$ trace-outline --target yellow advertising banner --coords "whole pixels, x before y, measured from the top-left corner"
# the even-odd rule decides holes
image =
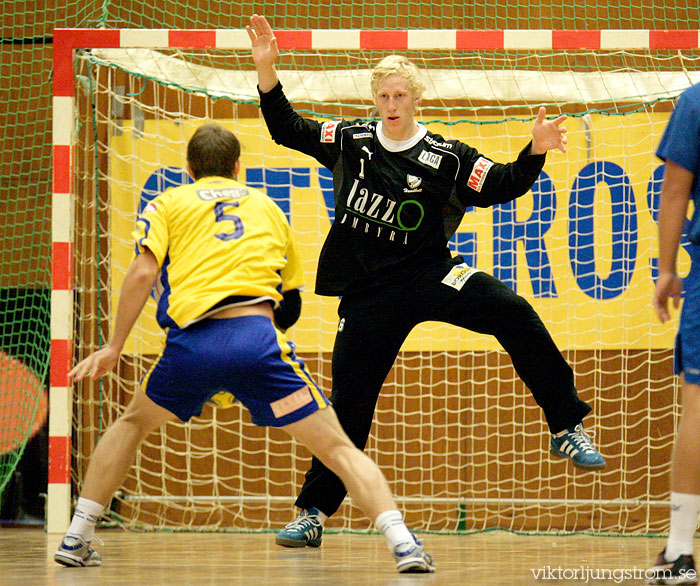
[[[469,209],[449,246],[471,266],[499,277],[532,303],[562,349],[671,348],[676,324],[659,324],[651,307],[657,248],[656,211],[664,166],[653,154],[663,132],[669,114],[640,113],[623,116],[599,116],[568,119],[568,153],[549,152],[544,170],[530,193],[512,203],[485,209]],[[334,217],[331,173],[310,158],[274,144],[260,118],[217,121],[236,133],[243,144],[239,180],[264,190],[285,210],[302,250],[307,283],[301,320],[289,333],[301,352],[331,351],[336,328],[338,300],[313,294],[317,256]],[[121,282],[134,253],[131,235],[139,210],[166,187],[186,181],[185,144],[200,121],[144,121],[138,127],[126,120],[111,140],[111,290],[114,309]],[[459,138],[498,162],[513,161],[529,139],[533,121],[513,120],[499,123],[484,117],[476,123],[426,123],[430,130],[449,138]],[[500,348],[495,339],[436,323],[425,323],[413,330],[403,349],[407,351],[484,350]],[[157,353],[163,337],[155,321],[155,305],[150,301],[127,345],[126,352]],[[689,269],[688,255],[681,250],[682,275]]]

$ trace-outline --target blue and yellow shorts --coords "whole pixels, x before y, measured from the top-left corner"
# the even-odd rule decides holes
[[[215,395],[222,393],[234,395],[251,413],[253,423],[262,426],[281,427],[303,419],[316,411],[327,407],[329,402],[310,377],[302,360],[295,355],[293,344],[274,327],[270,318],[255,315],[224,319],[207,319],[183,329],[169,328],[163,352],[140,383],[149,398],[184,421],[201,414],[203,405]]]

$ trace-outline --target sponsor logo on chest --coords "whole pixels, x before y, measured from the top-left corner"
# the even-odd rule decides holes
[[[224,188],[222,189],[200,189],[196,191],[198,197],[204,201],[210,201],[218,199],[238,199],[245,196],[250,192],[245,188]]]
[[[418,160],[422,163],[433,168],[438,169],[440,165],[442,159],[442,155],[428,151],[424,150],[419,154]]]
[[[409,241],[409,233],[419,228],[422,222],[424,211],[422,205],[417,200],[407,200],[400,203],[379,193],[372,192],[365,187],[360,187],[360,181],[355,179],[346,200],[346,209],[339,221],[341,225],[345,224],[353,230],[361,230],[367,234],[373,234],[378,238],[383,238],[391,242],[402,242],[405,246]],[[420,184],[421,178],[408,175]],[[403,191],[410,191],[406,187]]]
[[[451,144],[447,142],[440,142],[427,135],[426,135],[423,140],[429,144],[436,147],[444,148],[448,149],[452,149],[452,144]]]

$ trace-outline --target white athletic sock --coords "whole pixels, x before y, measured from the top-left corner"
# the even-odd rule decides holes
[[[92,539],[94,535],[96,522],[99,520],[104,508],[101,504],[82,497],[79,497],[70,526],[67,533],[71,535],[77,535],[83,538],[83,540],[89,543]]]
[[[665,551],[665,557],[667,561],[674,561],[681,555],[693,555],[693,540],[697,526],[700,509],[700,495],[672,492],[671,497],[670,531]]]
[[[397,510],[389,510],[380,514],[375,521],[375,525],[386,537],[389,550],[393,552],[396,545],[407,542],[413,542],[413,537],[404,523],[401,512]]]

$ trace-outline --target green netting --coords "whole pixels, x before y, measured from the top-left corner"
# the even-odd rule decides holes
[[[3,161],[0,182],[0,324],[0,495],[10,480],[30,437],[37,433],[46,416],[45,381],[48,369],[50,276],[51,176],[50,62],[51,46],[40,41],[27,44],[4,43],[0,48],[3,77],[5,81],[0,89],[0,122],[3,126],[2,141]],[[7,31],[12,18],[5,20],[5,36]]]
[[[526,1],[455,3],[450,0],[417,1],[393,0],[329,3],[289,1],[258,3],[236,3],[202,0],[147,2],[140,0],[67,0],[58,7],[43,8],[37,2],[8,0],[4,1],[0,55],[3,83],[0,87],[0,115],[2,164],[0,183],[0,347],[4,371],[0,375],[0,446],[11,447],[0,454],[0,494],[9,482],[38,418],[42,416],[41,398],[48,377],[49,341],[51,210],[51,107],[52,31],[56,27],[123,28],[243,28],[254,10],[267,15],[275,29],[317,28],[386,29],[685,29],[698,27],[700,12],[696,0],[607,0],[568,2],[530,2]],[[597,68],[596,55],[566,57],[571,61],[558,66],[581,70]],[[619,57],[632,61],[630,67],[640,67],[633,57]],[[467,62],[476,55],[464,54]]]

